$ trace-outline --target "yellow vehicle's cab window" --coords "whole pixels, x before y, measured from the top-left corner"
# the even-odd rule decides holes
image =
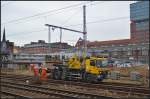
[[[99,67],[104,67],[108,66],[108,61],[106,60],[96,60],[96,66]]]
[[[108,60],[103,60],[102,63],[103,68],[104,67],[108,66]]]
[[[102,61],[100,60],[96,60],[96,65],[97,67],[101,67],[102,65]]]
[[[95,60],[90,60],[90,66],[96,66]]]

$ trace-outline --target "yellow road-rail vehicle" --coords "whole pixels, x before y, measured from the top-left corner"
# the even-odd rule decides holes
[[[106,78],[106,75],[107,77],[109,71],[108,62],[107,58],[101,57],[103,58],[93,57],[89,57],[81,58],[81,57],[79,58],[75,55],[73,56],[66,61],[61,64],[53,64],[54,67],[52,71],[52,77],[53,79],[66,80],[77,80],[90,82],[94,82],[101,81]]]

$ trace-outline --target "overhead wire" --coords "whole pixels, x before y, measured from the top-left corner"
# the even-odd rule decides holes
[[[104,22],[115,21],[124,19],[128,19],[128,17],[126,16],[122,17],[114,18],[109,19],[99,20],[95,21],[87,22],[87,24],[91,24],[95,23]],[[24,33],[27,34],[35,32],[47,31],[46,30],[48,29],[40,29],[42,30],[32,31],[28,31],[28,33],[27,32],[23,32],[15,33],[15,35],[14,34],[10,35],[7,36],[13,36],[20,34],[18,35],[23,35]],[[81,24],[67,25],[63,27],[71,27],[76,26],[83,25],[82,22]]]
[[[16,23],[18,21],[26,20],[30,18],[32,18],[35,17],[33,18],[47,14],[48,13],[49,14],[50,13],[59,11],[64,10],[70,8],[79,7],[77,6],[84,5],[82,4],[89,6],[90,4],[92,2],[85,2],[87,3],[84,2],[82,3],[76,4],[67,6],[62,8],[52,10],[45,12],[40,13],[26,17],[20,18],[13,20],[8,21],[1,24],[1,25],[5,25],[11,23]],[[59,12],[57,13],[52,14],[50,15],[46,15],[49,16],[57,14],[62,13],[64,12]],[[103,2],[105,1],[97,3],[96,4],[92,4],[92,5],[96,5],[101,3],[105,3]],[[44,17],[46,16],[42,16]],[[19,23],[20,23],[20,22],[19,21]],[[89,5],[88,5],[88,4],[89,4]]]
[[[20,33],[15,33],[15,35],[14,34],[10,35],[7,36],[13,36],[22,34],[27,33],[27,32],[18,32]],[[46,30],[44,29],[45,30],[32,31],[28,32],[29,33],[37,32],[44,31]],[[69,19],[65,21],[68,22],[72,17],[72,16],[78,12],[78,9],[77,12],[76,12],[69,18],[67,18]],[[62,13],[60,12],[52,14],[51,15]],[[89,2],[88,3],[84,3],[84,4],[88,4]],[[81,6],[83,3],[80,3]],[[100,1],[100,3],[101,3],[101,2]],[[75,6],[75,5],[74,4],[74,6]],[[69,7],[70,7],[70,6],[69,5]],[[59,10],[59,9],[58,8],[58,10]],[[13,20],[13,22],[14,22],[14,21]]]
[[[124,19],[125,17],[121,17],[123,18],[117,18],[119,19],[116,18],[112,19],[100,20],[87,22],[87,24],[89,24],[96,23],[109,21],[116,20]],[[42,30],[35,31],[31,31],[27,33],[27,32],[21,33],[17,33],[14,35],[15,34],[12,35],[8,35],[10,36],[14,36],[20,34],[20,35],[26,33],[26,34],[30,34],[34,32],[37,32],[46,31],[46,29],[42,29]],[[65,26],[67,27],[74,26],[78,26],[83,24],[77,24],[73,25]],[[72,17],[71,15],[66,21],[66,22],[70,20]],[[59,13],[61,13],[60,11]],[[101,1],[101,3],[102,3],[102,2]],[[95,3],[95,5],[96,5],[96,4]],[[58,14],[58,13],[57,12],[57,14]],[[51,15],[52,15],[52,14],[51,13]],[[128,17],[126,17],[126,18],[127,18]]]
[[[49,14],[51,15],[42,16],[42,19],[44,17],[45,21],[45,23],[49,16],[52,16],[58,14],[65,13],[67,12],[56,12],[58,13]],[[16,23],[14,24],[26,23],[27,22],[28,24],[28,22],[32,23],[33,22],[28,20],[32,20],[31,19],[27,19],[23,21],[18,21],[20,22],[16,21],[18,22],[12,22],[13,24]],[[40,16],[36,18],[37,19],[39,19]],[[5,25],[5,23],[1,24],[4,25]],[[76,8],[77,8],[77,7],[76,6]],[[71,10],[71,9],[70,8],[70,10]],[[34,20],[35,20],[35,19],[34,18]]]
[[[62,27],[63,26],[73,18],[73,16],[76,16],[74,15],[80,11],[78,10],[80,10],[82,9],[77,9],[77,11],[74,12],[76,13],[74,13],[66,20],[62,23]]]
[[[97,23],[102,22],[114,21],[124,19],[128,19],[130,17],[125,16],[124,17],[112,18],[108,19],[100,20],[95,21],[87,22],[87,24]],[[78,24],[70,25],[66,25],[65,27],[69,27],[82,25],[84,24],[82,23]]]
[[[14,22],[23,20],[28,19],[34,17],[40,16],[41,15],[45,15],[45,14],[59,11],[70,8],[82,5],[82,4],[86,4],[84,3],[81,3],[77,4],[71,5],[61,8],[52,10],[40,13],[26,17],[15,19],[17,20],[13,20],[6,22],[2,23],[2,26],[4,24],[13,23]]]
[[[36,32],[47,31],[47,29],[40,29],[42,30],[31,31],[25,32],[21,32],[8,35],[8,37],[12,36],[21,35],[27,34],[25,35]]]

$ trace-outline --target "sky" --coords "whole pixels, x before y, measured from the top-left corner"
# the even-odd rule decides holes
[[[6,35],[6,39],[10,41],[15,43],[16,46],[22,46],[31,42],[36,42],[39,40],[44,40],[48,43],[48,27],[44,24],[48,24],[60,26],[76,30],[83,31],[83,5],[86,5],[86,11],[87,33],[87,39],[90,41],[103,41],[110,40],[125,39],[129,39],[130,37],[130,4],[136,2],[134,1],[81,1],[1,1],[1,35],[2,35],[4,27],[5,27]],[[83,35],[79,33],[63,30],[62,31],[62,42],[66,42],[71,45],[75,45],[77,41],[80,37],[83,38]],[[60,40],[60,31],[59,29],[55,29],[53,30],[55,31],[51,30],[51,42],[59,42]]]

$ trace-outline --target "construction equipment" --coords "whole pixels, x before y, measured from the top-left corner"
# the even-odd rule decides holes
[[[85,58],[80,57],[80,58],[75,55],[73,56],[69,59],[69,60],[64,63],[66,64],[54,64],[54,69],[52,71],[52,77],[53,79],[72,80],[78,80],[82,81],[93,82],[102,81],[107,75],[109,71],[108,64],[107,64],[108,62],[106,58],[89,57],[85,57]]]
[[[62,29],[74,32],[81,33],[83,34],[84,42],[83,46],[84,50],[83,51],[83,55],[82,57],[78,57],[75,55],[70,58],[66,61],[62,63],[59,63],[53,64],[53,69],[51,69],[52,73],[52,78],[55,79],[72,80],[80,80],[92,82],[95,81],[100,81],[104,79],[106,77],[109,70],[107,62],[107,58],[89,57],[87,57],[87,39],[86,21],[86,7],[84,4],[83,9],[83,32],[81,31],[71,29],[59,26],[47,24],[44,24],[49,27],[49,31],[50,31],[50,27],[55,28],[59,28],[62,32]]]

